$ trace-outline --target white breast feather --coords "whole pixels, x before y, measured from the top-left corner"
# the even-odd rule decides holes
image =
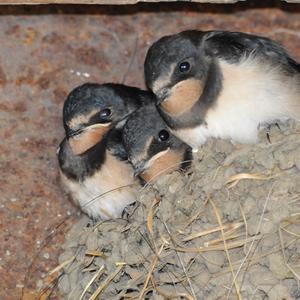
[[[118,160],[110,155],[106,155],[106,164],[110,167],[102,167],[100,172],[98,172],[93,176],[86,179],[82,183],[68,180],[62,173],[61,176],[62,182],[67,191],[70,193],[73,200],[86,214],[95,219],[108,219],[121,217],[123,211],[126,206],[136,201],[137,199],[138,187],[134,180],[133,172],[130,166],[118,161]],[[135,184],[137,186],[133,186],[121,188],[119,187]]]

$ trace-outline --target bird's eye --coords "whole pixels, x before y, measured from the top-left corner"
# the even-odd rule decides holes
[[[190,63],[186,61],[185,61],[181,63],[180,62],[179,69],[181,73],[185,73],[189,71],[190,69]]]
[[[158,135],[160,140],[163,141],[167,141],[169,139],[169,135],[170,136],[168,131],[164,129],[160,131]]]
[[[110,116],[111,114],[111,110],[109,108],[101,110],[99,114],[101,118],[106,118]]]

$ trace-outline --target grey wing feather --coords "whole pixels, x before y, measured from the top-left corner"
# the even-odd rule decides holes
[[[205,46],[207,51],[215,56],[219,57],[233,63],[238,62],[246,56],[253,55],[261,57],[275,64],[281,64],[284,68],[290,72],[300,72],[300,64],[290,56],[290,54],[278,43],[268,38],[250,34],[237,32],[214,31],[208,33],[205,39]]]

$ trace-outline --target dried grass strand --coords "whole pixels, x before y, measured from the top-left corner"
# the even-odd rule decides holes
[[[123,263],[122,265],[117,266],[117,269],[108,277],[106,279],[102,284],[102,285],[99,286],[88,300],[95,300],[107,287],[110,283],[119,273],[124,267]]]
[[[73,256],[69,259],[65,261],[56,267],[48,273],[48,276],[54,275],[53,274],[58,272],[63,268],[73,262],[76,257],[76,255]]]
[[[181,230],[178,232],[183,234],[185,229],[189,226],[196,220],[200,217],[198,216],[205,211],[205,207],[207,204],[209,200],[208,197],[203,204],[198,210],[195,215],[191,217],[189,221],[184,225],[182,230]]]
[[[85,287],[79,299],[80,300],[82,300],[85,294],[94,281],[98,278],[104,273],[105,269],[106,268],[102,265],[99,269],[94,275]]]
[[[215,239],[204,243],[204,246],[208,247],[211,246],[216,245],[223,242],[223,238],[221,237],[222,238]],[[228,236],[226,235],[224,236],[226,241],[228,241],[236,239],[244,235],[242,234],[237,234]]]
[[[251,173],[240,173],[230,177],[225,183],[228,187],[229,189],[234,187],[235,186],[242,180],[246,179],[261,180],[268,180],[272,178],[271,176],[267,176],[263,174],[257,173],[249,174]]]
[[[175,247],[174,249],[181,252],[198,253],[212,251],[225,251],[224,244],[223,245],[219,245],[213,246],[192,248],[186,247]],[[246,241],[245,239],[236,241],[229,243],[227,243],[227,247],[230,251],[230,249],[238,248],[242,246],[246,243],[248,243],[256,240],[261,239],[262,236],[260,234],[259,236],[248,238]]]
[[[105,257],[105,256],[104,252],[97,250],[88,250],[90,251],[86,251],[85,254],[85,255],[89,256],[100,257]]]
[[[210,202],[212,206],[214,211],[219,225],[221,229],[221,233],[223,240],[224,246],[224,250],[226,254],[230,268],[233,278],[233,280],[238,298],[240,300],[242,299],[239,286],[236,280],[235,281],[235,276],[231,260],[228,247],[227,248],[227,243],[224,235],[224,231],[222,228],[222,222],[221,217],[217,208],[212,199],[210,199]]]
[[[221,227],[219,225],[218,227],[209,229],[207,230],[192,234],[186,237],[181,240],[182,242],[186,242],[192,240],[196,238],[205,236],[216,232],[221,231]],[[236,229],[241,227],[244,224],[242,223],[235,223],[231,224],[227,224],[222,226],[223,231],[224,230],[228,229],[232,229],[236,230]]]
[[[90,205],[91,204],[95,201],[101,198],[110,193],[112,193],[120,190],[121,189],[122,189],[135,186],[137,184],[127,184],[129,185],[120,186],[116,188],[112,189],[101,194],[96,196],[91,199],[86,203],[82,206],[83,208]]]
[[[158,255],[155,255],[152,261],[151,266],[146,279],[144,283],[143,287],[138,298],[138,300],[144,299],[143,298],[148,285],[153,272],[156,265],[158,261],[159,257],[159,256],[162,252],[164,248],[165,244],[163,243],[160,248],[157,254]],[[94,299],[89,299],[92,300]]]
[[[162,288],[158,288],[156,289],[158,293],[158,294],[162,295],[165,299],[175,299],[184,298],[188,300],[194,300],[193,296],[185,293],[170,293],[166,291],[165,292]]]
[[[158,209],[157,207],[160,201],[160,199],[159,199],[155,197],[155,198],[151,205],[147,218],[147,228],[151,236],[153,236],[154,232],[153,231],[153,220],[156,213]]]
[[[181,258],[180,254],[175,250],[176,255],[178,259],[183,270],[185,276],[189,285],[190,289],[195,300],[196,300],[196,295],[190,279],[186,271],[186,269]],[[172,242],[174,242],[173,238],[172,237],[171,233],[166,223],[164,221],[163,223],[170,237]]]
[[[298,239],[300,236],[296,234],[295,233],[288,230],[280,225],[278,233],[279,233],[279,237],[281,249],[283,256],[284,262],[286,266],[290,271],[297,279],[300,283],[300,275],[296,272],[294,268],[289,265],[291,264],[288,263],[285,251],[286,247],[284,244],[283,236],[282,235],[282,231],[284,231],[293,236],[295,236],[298,238],[293,241],[299,240]]]
[[[260,217],[258,225],[256,230],[255,237],[259,235],[258,234],[260,230],[264,214],[268,203],[271,196],[272,190],[273,192],[274,183],[273,183],[269,191],[264,204],[262,213]],[[245,256],[239,268],[238,269],[234,278],[234,282],[235,282],[243,266],[251,252],[255,241],[254,238],[250,245],[248,251]],[[231,286],[229,290],[227,295],[227,299],[229,299],[229,296],[233,286],[233,284],[231,284]]]
[[[239,200],[238,201],[239,207],[243,220],[245,228],[245,238],[247,241],[248,237],[248,226],[247,219],[242,206]],[[245,252],[245,247],[244,250]]]

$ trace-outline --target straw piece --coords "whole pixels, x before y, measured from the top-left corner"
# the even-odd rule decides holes
[[[92,250],[88,251],[87,250],[85,254],[89,256],[104,257],[106,257],[104,253],[104,252],[97,250],[94,251]]]
[[[56,267],[48,273],[48,277],[49,276],[55,273],[60,271],[63,268],[73,262],[73,261],[76,257],[75,255],[73,256],[69,259],[65,261]]]
[[[153,236],[153,220],[154,216],[156,213],[158,209],[157,207],[158,203],[159,205],[160,199],[155,198],[152,204],[147,217],[147,228],[150,234]]]
[[[192,248],[177,247],[173,249],[177,249],[176,250],[181,252],[185,252],[194,253],[192,252],[198,253],[211,251],[222,250],[224,251],[225,250],[224,245],[215,245],[217,246],[213,246]],[[230,249],[238,248],[242,246],[247,243],[257,240],[261,239],[262,237],[260,234],[259,236],[255,236],[250,238],[232,242],[227,244],[227,248]]]
[[[183,293],[170,293],[166,291],[161,288],[157,288],[156,291],[165,298],[168,299],[177,299],[184,298],[190,300],[195,300],[194,297],[189,294]]]
[[[162,252],[164,248],[165,244],[163,243],[160,248],[157,254],[152,261],[151,266],[149,271],[145,282],[141,292],[140,293],[138,300],[144,299],[143,298],[144,294],[146,290],[151,277],[154,269],[158,261],[159,256]],[[91,298],[90,300],[92,300]]]
[[[89,299],[90,300],[94,300],[106,289],[109,284],[118,274],[124,267],[126,265],[122,264],[124,265],[119,265],[115,271],[108,277],[106,279],[96,290]]]
[[[212,199],[210,199],[210,202],[213,207],[213,209],[217,218],[217,220],[221,229],[221,234],[223,239],[224,247],[225,252],[229,263],[230,268],[233,278],[236,291],[239,300],[243,299],[242,298],[240,293],[240,289],[235,277],[231,260],[228,249],[226,239],[225,241],[224,231],[222,228],[222,221],[219,213],[217,208]]]
[[[268,180],[272,178],[271,176],[267,176],[259,173],[252,173],[254,174],[246,173],[240,173],[230,177],[225,183],[227,186],[228,184],[228,188],[232,188],[237,185],[240,181],[241,180],[247,179],[262,180]]]
[[[220,231],[222,229],[234,229],[234,230],[242,226],[244,224],[242,223],[235,223],[231,224],[224,225],[221,227],[219,226],[215,228],[210,229],[197,233],[192,234],[188,236],[181,240],[184,242],[186,242],[196,238],[200,237],[216,232]]]
[[[82,300],[86,292],[93,282],[103,274],[105,270],[105,267],[102,265],[99,269],[94,275],[88,283],[84,289],[79,299],[80,300]]]

